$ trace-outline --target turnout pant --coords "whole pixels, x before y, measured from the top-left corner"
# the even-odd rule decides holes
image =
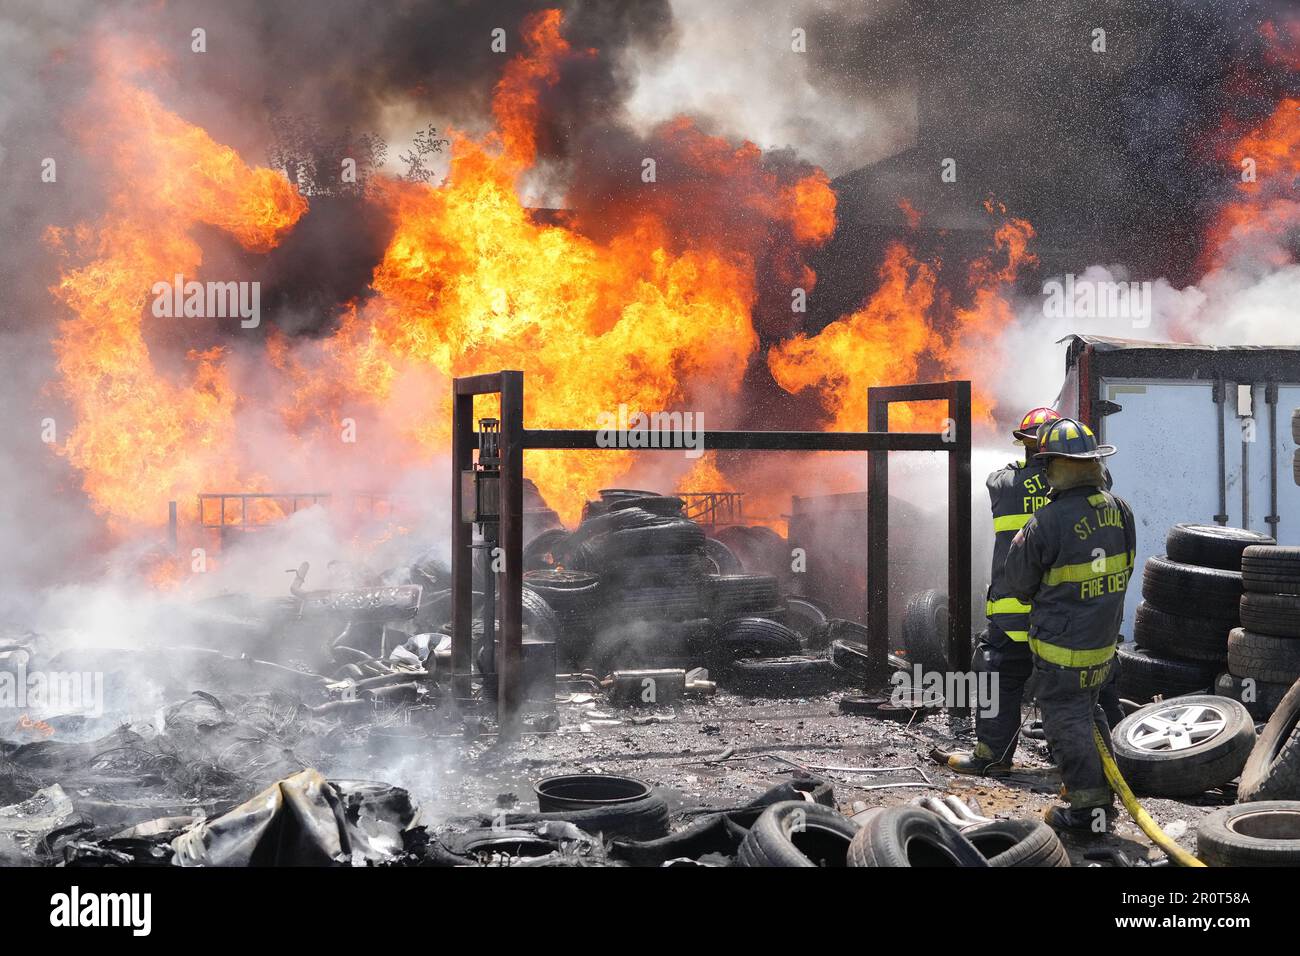
[[[1111,793],[1096,746],[1093,731],[1095,725],[1100,731],[1109,749],[1111,742],[1107,718],[1099,703],[1100,688],[1109,680],[1114,661],[1086,668],[1060,667],[1034,657],[1038,704],[1042,714],[1044,732],[1059,769],[1065,797],[1074,809],[1107,806],[1112,802]]]
[[[976,714],[976,734],[978,742],[988,749],[995,759],[1011,763],[1019,738],[1019,732],[1022,721],[1021,710],[1026,684],[1033,672],[1032,655],[1027,642],[1014,642],[995,624],[991,624],[979,637],[973,668],[978,672],[995,673],[997,677],[996,712],[985,717],[985,710],[989,702],[980,701]]]

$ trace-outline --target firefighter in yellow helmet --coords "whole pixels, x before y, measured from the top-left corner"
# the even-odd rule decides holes
[[[1116,452],[1114,445],[1101,445],[1088,425],[1064,417],[1040,427],[1036,459],[1046,464],[1049,499],[1013,538],[1004,567],[1005,583],[1012,596],[1031,604],[1028,641],[1032,655],[1045,735],[1059,768],[1068,807],[1051,806],[1044,818],[1057,829],[1104,832],[1115,809],[1095,743],[1093,727],[1098,727],[1109,746],[1109,727],[1098,696],[1111,674],[1123,611],[1125,593],[1135,560],[1135,520],[1129,505],[1106,490],[1106,475],[1100,460]]]
[[[1012,435],[1024,448],[1024,458],[991,473],[986,482],[991,504],[995,537],[989,588],[986,597],[987,626],[980,636],[973,662],[975,670],[996,674],[997,699],[995,708],[984,702],[977,712],[976,732],[977,742],[973,752],[955,752],[948,757],[949,768],[960,773],[997,775],[1009,772],[1020,732],[1022,697],[1033,668],[1028,642],[1030,605],[1011,594],[1004,579],[1004,564],[1014,536],[1047,501],[1046,463],[1036,460],[1038,428],[1061,417],[1054,409],[1039,406],[1026,413]]]

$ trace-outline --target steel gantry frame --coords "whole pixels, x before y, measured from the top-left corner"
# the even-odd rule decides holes
[[[935,451],[949,454],[948,511],[949,663],[956,670],[969,671],[971,627],[970,382],[957,381],[868,388],[868,432],[706,431],[701,435],[704,450],[783,451],[855,451],[868,453],[867,618],[869,655],[884,673],[889,648],[888,531],[888,453],[894,451]],[[528,429],[524,423],[524,375],[520,370],[454,378],[452,424],[452,663],[454,696],[463,701],[471,698],[473,593],[472,588],[472,523],[465,520],[462,474],[473,467],[476,444],[474,396],[497,394],[500,402],[500,544],[504,559],[503,582],[499,592],[500,633],[497,655],[499,732],[506,736],[517,731],[522,704],[523,458],[524,450],[589,450],[636,447],[625,432],[573,429]],[[888,432],[889,404],[946,400],[950,425],[943,433]]]

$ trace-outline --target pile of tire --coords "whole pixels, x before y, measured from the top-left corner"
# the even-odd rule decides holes
[[[1239,625],[1238,610],[1243,591],[1242,554],[1249,546],[1273,543],[1269,536],[1242,529],[1180,523],[1171,528],[1166,539],[1166,554],[1150,558],[1143,569],[1142,600],[1137,609],[1134,627],[1134,646],[1119,645],[1119,695],[1140,703],[1209,690],[1228,661],[1230,632]]]
[[[703,529],[684,515],[682,498],[623,489],[602,490],[600,502],[588,502],[583,522],[566,539],[553,545],[564,570],[581,570],[599,576],[598,598],[577,612],[578,629],[573,641],[596,668],[603,669],[690,664],[698,655],[698,646],[707,643],[708,628],[706,575],[708,567]]]
[[[1227,673],[1219,678],[1220,692],[1241,699],[1258,719],[1267,720],[1300,675],[1300,547],[1254,546],[1245,549],[1242,560],[1244,592],[1240,599],[1240,626],[1232,630],[1228,640]]]
[[[1070,866],[1067,853],[1052,829],[1041,821],[997,820],[963,832],[939,815],[915,806],[896,806],[873,811],[862,826],[829,807],[803,801],[786,801],[770,805],[752,825],[740,845],[734,865],[742,867],[854,867],[956,867],[989,868]]]

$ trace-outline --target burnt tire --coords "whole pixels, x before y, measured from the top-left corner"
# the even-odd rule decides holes
[[[1152,606],[1169,614],[1200,615],[1216,619],[1236,619],[1243,589],[1241,572],[1214,568],[1201,567],[1173,561],[1164,556],[1153,556],[1147,561],[1143,571],[1142,598]]]
[[[613,623],[622,623],[632,621],[674,621],[701,618],[705,607],[703,594],[699,585],[694,582],[680,582],[672,585],[654,585],[625,589],[607,604],[603,611],[604,620]]]
[[[560,560],[558,556],[563,553],[563,544],[569,537],[569,533],[562,529],[551,529],[541,532],[524,546],[522,554],[523,566],[526,572],[553,568]]]
[[[1300,800],[1275,800],[1240,804],[1215,810],[1202,819],[1197,829],[1196,842],[1198,857],[1209,866],[1237,867],[1300,867]]]
[[[1069,867],[1070,863],[1067,851],[1054,830],[1043,820],[998,820],[962,831],[962,835],[979,851],[993,868],[1029,867]]]
[[[860,682],[873,680],[881,675],[882,667],[873,665],[868,647],[865,643],[845,638],[840,638],[831,641],[829,648],[830,659],[837,667],[851,675]]]
[[[744,568],[742,563],[726,544],[714,538],[706,538],[704,549],[705,558],[713,566],[713,575],[736,575],[744,573]]]
[[[555,820],[570,822],[586,833],[607,838],[615,836],[638,840],[651,840],[667,836],[670,830],[668,805],[663,797],[653,792],[646,797],[620,803],[612,803],[587,809],[529,813],[507,813],[502,821],[487,819],[484,825],[502,824],[506,826]]]
[[[902,621],[903,644],[909,660],[928,666],[943,667],[947,659],[948,604],[946,595],[941,591],[930,589],[916,593],[909,598],[904,609]]]
[[[1117,682],[1117,692],[1120,697],[1143,703],[1149,702],[1158,696],[1167,698],[1206,691],[1213,684],[1216,674],[1214,665],[1162,657],[1122,642],[1116,649],[1120,667]]]
[[[743,658],[733,661],[723,674],[722,683],[729,689],[744,693],[775,697],[798,697],[824,694],[844,684],[845,674],[828,659],[795,655],[765,658]]]
[[[1242,556],[1245,549],[1251,546],[1266,546],[1276,544],[1275,539],[1264,533],[1238,528],[1184,523],[1174,524],[1168,533],[1166,541],[1167,557],[1172,561],[1190,565],[1236,571],[1242,571]]]
[[[833,809],[807,801],[784,801],[769,806],[752,825],[739,847],[736,864],[742,867],[758,868],[781,867],[846,867],[850,845],[858,831],[857,825]]]
[[[829,643],[829,619],[822,609],[814,603],[804,598],[791,597],[786,599],[785,604],[787,625],[798,634],[804,646],[811,649],[820,650],[826,648]]]
[[[1235,676],[1277,683],[1293,683],[1300,678],[1300,640],[1288,637],[1278,637],[1236,627],[1229,635],[1228,669]]]
[[[780,623],[766,618],[747,617],[733,619],[718,627],[709,655],[713,664],[725,666],[736,660],[744,658],[783,657],[798,656],[800,648],[798,637],[791,629]]]
[[[1246,629],[1277,637],[1300,638],[1300,595],[1251,592],[1243,595],[1239,602],[1241,624]]]
[[[608,511],[612,512],[631,507],[640,508],[652,514],[671,517],[681,517],[685,502],[681,498],[673,496],[657,495],[643,495],[641,496],[619,496],[608,499]]]
[[[777,581],[773,576],[758,574],[715,575],[707,580],[707,585],[710,616],[721,621],[779,607],[781,602]]]
[[[989,863],[976,847],[948,822],[932,812],[916,807],[895,805],[876,815],[854,837],[848,851],[848,865],[852,867],[989,867]]]
[[[615,584],[646,585],[665,584],[684,581],[702,582],[710,567],[705,558],[698,554],[649,554],[612,560],[605,563],[602,577]]]
[[[1248,592],[1283,594],[1300,594],[1300,547],[1273,546],[1248,548],[1243,554],[1242,563],[1244,588]]]
[[[1238,789],[1238,801],[1245,802],[1269,800],[1300,799],[1300,682],[1297,682],[1284,696],[1261,733],[1243,769]]]
[[[1170,614],[1143,602],[1137,606],[1134,627],[1134,641],[1138,647],[1160,656],[1183,660],[1222,664],[1227,658],[1228,632],[1237,625],[1235,620],[1218,620]]]
[[[684,555],[702,553],[705,540],[704,531],[691,521],[665,519],[669,523],[614,531],[595,536],[586,541],[585,547],[605,561],[632,558],[648,555]]]
[[[1112,751],[1121,773],[1136,794],[1161,797],[1192,797],[1227,783],[1240,774],[1256,741],[1253,717],[1240,701],[1212,695],[1187,695],[1148,705],[1121,720],[1112,731]]]
[[[1244,678],[1228,673],[1222,673],[1216,678],[1214,689],[1216,694],[1240,701],[1258,722],[1267,721],[1293,684],[1279,682],[1259,681],[1253,678]]]

